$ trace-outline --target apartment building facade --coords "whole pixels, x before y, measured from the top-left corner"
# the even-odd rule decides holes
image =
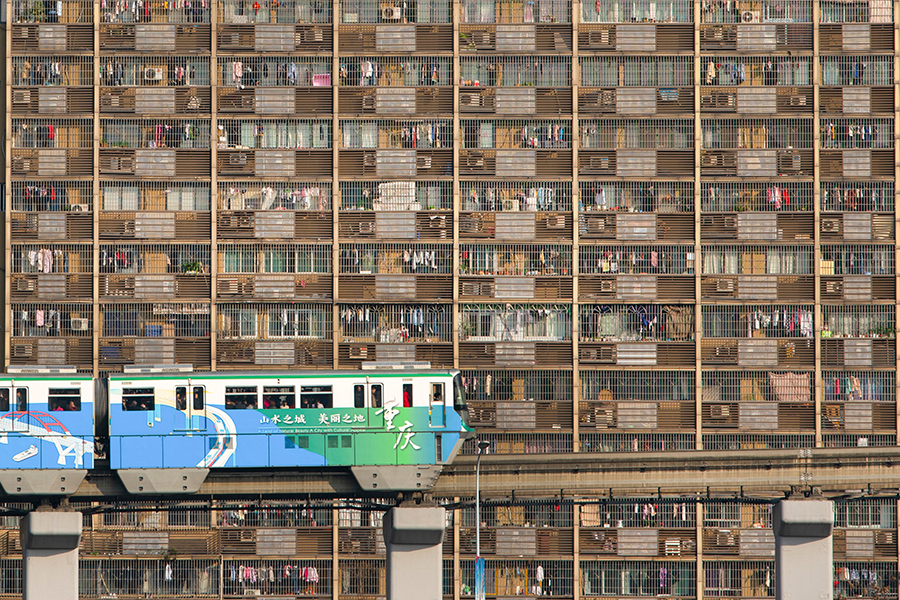
[[[418,361],[462,369],[475,425],[494,453],[626,452],[895,446],[897,442],[896,262],[897,4],[883,0],[641,0],[630,2],[447,0],[13,0],[6,5],[5,365],[71,365],[98,376],[132,364],[187,363],[197,370],[359,368],[364,361]],[[692,529],[693,549],[704,548],[708,518],[690,501],[673,526],[653,517],[631,546],[613,531],[584,533],[584,509],[565,508],[557,545],[534,545],[567,565],[551,584],[515,579],[538,564],[502,563],[509,580],[494,595],[628,596],[763,597],[772,595],[769,548],[742,567],[745,536],[722,538],[727,549],[669,559],[668,529]],[[874,533],[846,559],[896,561],[896,502]],[[623,562],[584,562],[576,548],[593,547]],[[468,566],[452,546],[449,571],[459,584]],[[603,510],[585,526],[606,529],[618,509]],[[764,591],[713,582],[741,581],[746,568]],[[759,526],[739,511],[721,530]],[[862,574],[880,570],[848,564],[847,589]],[[533,526],[523,510],[499,529]],[[689,588],[670,585],[684,568],[693,575]],[[327,595],[366,594],[341,589],[338,570]],[[241,554],[215,545],[218,561]],[[450,596],[468,596],[462,584],[447,587]]]

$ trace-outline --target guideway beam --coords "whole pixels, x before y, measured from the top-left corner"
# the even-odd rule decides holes
[[[393,508],[384,515],[383,532],[387,554],[387,600],[442,600],[442,545],[445,523],[445,508],[436,506],[403,505]]]
[[[23,517],[20,522],[20,533],[23,549],[23,600],[78,600],[78,570],[79,548],[82,525],[82,514],[76,511],[54,510],[37,510]]]
[[[834,519],[834,503],[819,497],[794,499],[789,498],[776,503],[773,513],[773,524],[776,546],[776,600],[833,600],[833,554],[832,535]]]

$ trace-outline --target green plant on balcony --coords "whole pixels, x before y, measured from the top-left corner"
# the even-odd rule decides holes
[[[182,263],[181,270],[183,274],[194,275],[200,274],[203,270],[203,264],[199,261],[193,261],[191,262]]]

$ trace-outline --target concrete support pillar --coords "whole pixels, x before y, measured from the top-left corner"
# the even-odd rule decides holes
[[[82,513],[73,511],[36,511],[29,514],[20,520],[20,534],[23,550],[23,600],[78,600],[78,554],[82,525]]]
[[[834,509],[833,502],[818,498],[790,498],[776,503],[773,515],[773,525],[776,547],[776,600],[833,600],[833,557],[832,534],[834,519]]]
[[[387,554],[387,600],[441,600],[443,571],[442,545],[445,522],[445,511],[444,507],[410,505],[393,508],[385,514],[383,522],[383,533]]]

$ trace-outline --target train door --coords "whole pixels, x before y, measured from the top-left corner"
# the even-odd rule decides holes
[[[204,386],[190,385],[175,387],[175,408],[184,415],[184,421],[183,428],[186,430],[199,431],[205,429],[204,419],[206,415],[205,410],[206,403]]]
[[[444,387],[444,383],[431,383],[430,396],[430,426],[436,428],[441,428],[445,427],[446,397]]]
[[[378,409],[383,407],[383,384],[379,383],[370,383],[365,385],[361,384],[355,384],[353,390],[354,408],[374,408]]]
[[[206,427],[206,391],[204,386],[194,385],[191,388],[191,397],[189,407],[189,413],[191,417],[190,429],[197,431],[203,431]]]

